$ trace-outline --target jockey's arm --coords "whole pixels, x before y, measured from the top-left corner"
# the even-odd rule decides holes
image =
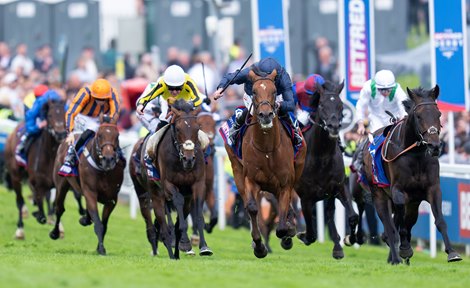
[[[280,111],[283,113],[291,112],[295,112],[295,103],[293,95],[292,87],[292,83],[290,77],[287,73],[288,72],[284,72],[280,75],[280,88],[282,95],[283,100],[280,105]]]
[[[136,102],[136,106],[139,107],[139,106],[144,107],[148,104],[147,103],[154,99],[158,96],[162,95],[164,92],[164,87],[162,84],[163,80],[160,76],[158,82],[148,84],[146,88],[142,94],[138,99]]]
[[[110,117],[114,117],[116,113],[119,113],[120,109],[119,97],[114,89],[112,89],[112,97],[113,98],[109,99],[109,103],[108,101],[110,109],[109,115]]]
[[[72,101],[67,111],[65,116],[66,120],[66,130],[70,133],[73,131],[75,118],[83,109],[86,105],[90,99],[91,96],[87,93],[85,88],[83,88],[79,90],[79,91]]]

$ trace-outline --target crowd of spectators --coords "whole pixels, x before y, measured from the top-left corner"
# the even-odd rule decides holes
[[[238,39],[229,51],[229,61],[223,64],[215,62],[211,53],[201,50],[201,38],[196,35],[193,39],[193,46],[186,50],[175,47],[168,48],[161,60],[154,54],[146,52],[141,54],[138,58],[127,53],[120,58],[116,48],[116,42],[112,40],[107,50],[100,53],[89,47],[83,47],[78,59],[74,59],[75,68],[66,75],[66,79],[61,79],[62,74],[57,63],[52,54],[50,45],[43,45],[30,54],[25,44],[20,44],[15,47],[11,47],[6,43],[0,41],[0,109],[10,109],[13,113],[7,117],[19,120],[23,119],[24,109],[23,101],[27,95],[33,93],[33,88],[39,84],[46,84],[56,87],[61,96],[70,101],[82,86],[90,83],[99,77],[103,77],[110,81],[121,97],[130,98],[130,91],[122,91],[129,88],[129,83],[139,83],[140,86],[133,90],[134,95],[132,99],[122,99],[123,106],[121,126],[122,130],[139,131],[140,125],[134,114],[135,100],[143,90],[148,82],[156,81],[167,66],[174,64],[180,65],[196,82],[201,93],[211,95],[216,89],[221,77],[224,73],[234,71],[240,67],[248,55]],[[311,71],[321,75],[326,79],[339,81],[337,63],[331,45],[325,37],[318,37],[315,42],[314,51],[317,65]],[[470,163],[469,112],[454,113],[456,163]],[[232,115],[235,107],[242,105],[243,86],[232,85],[226,91],[224,97],[217,101],[212,101],[211,107],[213,111],[218,114],[218,119],[226,119]],[[441,135],[444,143],[448,142],[448,128],[447,113],[443,113],[442,120],[443,127]],[[444,144],[442,161],[448,161],[449,146]],[[350,141],[349,137],[356,138],[353,131],[346,134],[345,141]],[[293,75],[293,80],[303,80],[304,75]]]

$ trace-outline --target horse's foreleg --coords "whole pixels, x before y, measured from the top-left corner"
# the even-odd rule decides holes
[[[296,237],[303,242],[307,246],[315,242],[317,238],[316,231],[316,212],[315,214],[312,206],[316,204],[310,199],[307,199],[307,197],[301,197],[301,207],[305,222],[305,226],[306,232],[299,232]]]
[[[215,200],[214,190],[212,184],[213,186],[213,181],[206,183],[206,192],[205,197],[206,203],[210,211],[210,222],[207,224],[205,224],[205,229],[208,233],[212,233],[213,228],[214,228],[218,221],[218,215]]]
[[[61,183],[56,184],[56,197],[54,203],[54,208],[56,217],[54,226],[53,230],[49,233],[50,238],[54,240],[58,239],[60,236],[60,221],[61,217],[65,211],[65,207],[64,204],[66,195],[68,191],[69,185],[67,184],[67,180],[64,179],[60,181]]]
[[[292,248],[292,242],[291,238],[296,235],[296,229],[294,221],[293,209],[291,208],[292,192],[293,191],[291,187],[287,187],[287,188],[280,192],[279,197],[278,203],[279,207],[279,222],[278,226],[276,230],[276,236],[282,240],[281,245],[286,250]]]
[[[81,200],[81,196],[80,192],[79,192],[74,189],[72,189],[74,196],[78,205],[78,209],[79,215],[80,215],[84,216],[86,213],[85,209],[83,207]]]
[[[199,256],[211,256],[213,253],[206,243],[204,232],[205,223],[203,214],[203,210],[205,189],[205,182],[201,181],[195,183],[192,187],[192,191],[195,196],[195,214],[196,218],[194,219],[197,226],[198,233],[200,238],[199,243],[199,250],[200,248]]]
[[[261,235],[258,223],[258,203],[256,198],[260,192],[260,188],[257,184],[252,182],[246,178],[245,181],[245,192],[241,193],[245,206],[246,211],[250,214],[251,228],[251,232],[253,243],[254,253],[257,258],[262,258],[266,257],[267,253],[267,249],[263,243],[261,237]]]
[[[334,219],[335,215],[335,198],[331,197],[326,200],[326,218],[331,238],[334,243],[334,246],[332,254],[333,258],[337,259],[341,259],[344,258],[344,253],[343,249],[340,244],[340,237],[337,231]]]
[[[435,224],[437,228],[442,235],[445,246],[445,250],[448,255],[448,262],[453,262],[462,260],[461,256],[454,250],[450,241],[447,230],[447,225],[444,219],[442,212],[442,193],[439,186],[432,188],[430,195],[433,197],[429,200],[433,214],[435,218]]]
[[[397,231],[394,223],[392,218],[391,205],[389,198],[386,196],[385,191],[381,190],[375,191],[378,188],[372,188],[374,191],[372,192],[374,195],[374,204],[378,215],[382,222],[384,227],[384,236],[383,241],[385,241],[389,247],[390,250],[388,262],[394,265],[399,264],[402,262],[398,255],[396,245],[398,241],[397,236]]]
[[[154,213],[159,227],[157,229],[157,236],[161,234],[161,239],[167,249],[170,259],[175,259],[175,257],[172,248],[172,239],[166,219],[166,215],[165,200],[163,196],[159,197],[152,197],[152,201]]]
[[[103,243],[104,231],[104,226],[100,219],[97,204],[97,200],[95,195],[91,194],[93,192],[87,191],[89,192],[85,192],[86,204],[87,210],[90,216],[92,221],[94,224],[94,231],[98,239],[97,252],[101,255],[106,255],[106,250]]]
[[[406,229],[404,224],[405,214],[405,209],[406,199],[405,194],[397,185],[393,185],[390,189],[392,196],[394,215],[393,217],[395,226],[398,231],[400,239],[404,239],[408,239],[409,235],[408,234],[412,232]],[[403,258],[407,258],[411,257],[412,253],[408,248],[405,240],[405,247],[402,242],[400,245],[400,251],[399,255]]]
[[[339,199],[346,210],[346,214],[348,218],[348,222],[350,233],[349,237],[345,237],[345,244],[349,246],[357,242],[357,237],[356,230],[359,220],[359,216],[354,210],[352,204],[352,197],[348,186],[342,184],[339,188],[338,200]]]
[[[33,199],[38,209],[39,210],[32,213],[35,218],[36,218],[37,222],[41,224],[45,224],[47,221],[44,211],[44,203],[45,189],[42,187],[35,187],[33,191]]]
[[[154,256],[158,254],[157,247],[157,240],[158,242],[157,234],[157,230],[152,220],[151,212],[150,193],[145,190],[136,177],[136,176],[131,174],[131,179],[134,185],[134,188],[138,197],[141,214],[144,219],[146,226],[146,231],[147,239],[151,246],[152,250],[152,255]]]
[[[400,233],[400,251],[399,253],[401,258],[406,259],[406,263],[409,263],[409,258],[413,257],[413,250],[410,243],[411,239],[411,233],[412,227],[417,223],[419,206],[420,202],[416,200],[416,202],[409,203],[406,205],[403,228],[406,230],[406,233]]]
[[[18,217],[17,228],[15,234],[16,239],[24,239],[24,231],[23,212],[23,207],[26,207],[25,204],[24,198],[22,194],[21,183],[22,182],[14,180],[12,176],[12,187],[15,192],[16,196],[16,204],[18,211]]]
[[[109,201],[104,205],[102,215],[103,234],[103,243],[107,231],[107,227],[109,219],[109,218],[117,203],[117,199],[112,199],[114,200]]]

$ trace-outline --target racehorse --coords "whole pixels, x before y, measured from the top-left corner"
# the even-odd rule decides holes
[[[339,131],[342,119],[343,103],[339,95],[343,88],[344,82],[337,84],[327,81],[322,85],[317,84],[317,91],[319,95],[318,110],[310,115],[311,128],[304,133],[307,144],[307,153],[305,166],[302,175],[295,188],[301,200],[302,211],[305,218],[306,231],[296,235],[304,244],[309,245],[315,242],[317,236],[314,206],[317,201],[326,200],[326,215],[328,226],[334,245],[332,256],[336,259],[342,259],[344,254],[334,220],[335,206],[335,198],[339,199],[345,208],[351,232],[354,233],[358,222],[358,216],[353,210],[351,197],[348,189],[345,185],[346,181],[344,163],[342,153],[338,144]]]
[[[110,215],[117,204],[118,196],[123,180],[123,174],[125,166],[125,161],[120,157],[119,136],[119,131],[117,126],[118,114],[111,118],[108,115],[100,114],[100,125],[93,138],[88,141],[84,146],[83,153],[79,156],[78,172],[79,176],[68,177],[64,177],[57,174],[63,162],[69,145],[65,141],[59,146],[54,167],[54,181],[57,190],[57,194],[55,202],[56,214],[56,220],[54,228],[49,235],[51,239],[56,240],[59,236],[59,225],[61,217],[65,210],[64,205],[65,198],[67,193],[70,188],[80,192],[86,199],[86,215],[82,217],[79,222],[84,226],[90,225],[94,222],[94,231],[98,238],[97,252],[101,255],[106,255],[106,250],[103,243]],[[101,220],[100,220],[97,202],[104,204]]]
[[[390,250],[388,260],[392,264],[402,263],[401,256],[408,265],[413,252],[410,242],[411,238],[411,230],[418,218],[418,207],[422,201],[426,201],[430,204],[437,228],[443,237],[448,262],[461,261],[462,257],[452,248],[447,231],[447,226],[442,213],[442,194],[440,186],[439,169],[440,138],[441,124],[440,119],[441,113],[437,106],[436,100],[439,94],[439,85],[429,90],[418,88],[411,90],[407,88],[409,99],[403,102],[408,116],[391,127],[383,128],[375,132],[373,136],[386,135],[379,157],[389,183],[378,182],[372,171],[373,160],[367,146],[364,147],[364,164],[363,171],[372,193],[375,207],[384,227],[383,239],[388,245]],[[373,152],[379,153],[378,147]]]
[[[253,102],[252,107],[248,107],[249,111],[253,108],[253,114],[242,141],[242,159],[238,158],[230,146],[226,142],[225,147],[230,159],[236,185],[239,192],[243,199],[245,207],[250,216],[254,255],[259,258],[263,258],[267,255],[268,251],[261,238],[258,213],[260,209],[261,191],[273,193],[278,203],[279,224],[276,229],[276,236],[282,240],[281,244],[284,249],[289,249],[293,246],[292,239],[296,232],[293,211],[291,205],[294,185],[300,176],[303,168],[306,150],[303,146],[295,156],[291,138],[284,129],[280,120],[277,115],[278,107],[275,101],[277,94],[274,80],[277,74],[276,70],[265,76],[259,76],[252,69],[248,76],[253,85]]]
[[[161,237],[162,241],[167,249],[170,259],[179,259],[179,246],[183,233],[187,233],[187,223],[186,219],[190,212],[192,201],[196,203],[196,216],[194,220],[197,225],[200,238],[199,248],[201,256],[209,256],[214,254],[207,245],[204,236],[204,222],[202,212],[205,189],[205,170],[204,157],[198,137],[199,125],[196,117],[200,110],[194,107],[192,102],[187,102],[183,100],[178,100],[171,107],[172,118],[169,127],[164,133],[159,143],[152,147],[146,140],[142,147],[152,154],[153,163],[160,173],[160,180],[156,182],[149,180],[147,176],[142,153],[140,158],[141,168],[141,173],[135,173],[135,163],[131,163],[130,170],[133,183],[140,202],[146,204],[146,209],[140,209],[147,225],[147,237],[152,247],[153,256],[157,254],[157,240]],[[172,249],[172,235],[166,217],[169,213],[169,206],[175,207],[177,212],[177,219],[174,226],[175,244],[175,253]],[[152,222],[149,206],[151,204],[157,221],[154,226]]]
[[[22,123],[9,135],[5,149],[6,166],[8,173],[9,182],[16,194],[16,204],[19,212],[19,216],[17,224],[16,239],[24,239],[24,227],[22,210],[25,203],[22,193],[22,180],[26,173],[28,182],[32,192],[34,204],[38,207],[38,211],[33,212],[33,215],[40,224],[45,224],[47,220],[44,212],[43,203],[45,198],[48,208],[48,212],[51,216],[52,212],[49,201],[50,191],[54,186],[51,172],[54,164],[54,158],[50,155],[55,155],[61,140],[65,138],[66,134],[65,120],[65,102],[49,100],[44,106],[42,112],[46,115],[47,125],[46,129],[43,129],[28,150],[27,155],[28,165],[24,168],[19,166],[15,158],[15,151],[19,141],[19,129],[24,126]]]

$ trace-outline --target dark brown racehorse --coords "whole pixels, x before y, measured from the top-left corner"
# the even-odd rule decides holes
[[[52,240],[58,239],[59,235],[59,225],[61,217],[65,210],[64,205],[65,198],[67,193],[70,188],[80,192],[86,198],[86,206],[87,214],[80,219],[80,224],[84,226],[90,225],[94,222],[94,229],[98,239],[97,252],[102,255],[106,255],[106,250],[103,243],[107,228],[109,217],[116,205],[118,200],[118,196],[123,180],[123,174],[126,162],[122,160],[119,154],[119,131],[117,125],[118,115],[117,113],[113,119],[105,115],[100,115],[100,125],[94,137],[86,143],[84,151],[80,156],[78,167],[79,177],[64,177],[57,174],[62,164],[69,145],[64,142],[61,144],[57,153],[54,169],[54,180],[57,190],[57,195],[55,203],[56,213],[56,220],[54,229],[49,234]],[[98,202],[103,204],[102,218],[100,219],[98,208]]]
[[[145,165],[141,165],[142,169],[140,174],[135,173],[135,162],[130,167],[131,175],[140,203],[146,205],[141,211],[146,223],[148,240],[151,244],[154,256],[157,252],[157,241],[160,237],[168,251],[170,259],[179,259],[179,246],[183,233],[187,233],[187,217],[190,213],[192,201],[196,203],[196,216],[194,220],[197,226],[200,239],[199,247],[201,256],[209,256],[213,254],[207,245],[204,236],[204,221],[202,212],[205,189],[205,172],[204,155],[199,143],[198,132],[200,128],[197,118],[200,109],[194,107],[192,102],[187,102],[183,100],[177,100],[171,108],[173,115],[170,126],[163,136],[157,147],[149,147],[154,154],[154,164],[159,170],[161,178],[159,182],[150,181],[146,174]],[[166,218],[170,207],[175,207],[177,212],[177,219],[175,225],[175,253],[172,248],[172,234]],[[152,223],[150,211],[151,204],[156,217],[155,227]],[[142,147],[147,148],[147,140]],[[141,163],[143,163],[143,153],[141,153]]]
[[[17,224],[16,238],[20,239],[24,238],[24,228],[22,209],[25,203],[22,194],[22,178],[27,175],[28,182],[32,192],[34,203],[38,208],[38,211],[32,212],[38,223],[45,224],[47,220],[44,212],[43,203],[45,198],[48,205],[50,214],[52,214],[52,210],[49,203],[50,190],[55,187],[53,181],[51,172],[54,164],[54,158],[50,155],[55,155],[61,141],[66,135],[64,102],[49,100],[43,108],[44,115],[46,115],[47,127],[41,131],[39,135],[34,141],[27,153],[28,166],[25,169],[19,166],[15,158],[15,151],[19,140],[18,129],[24,125],[21,124],[9,135],[5,149],[6,168],[12,187],[16,194],[16,202],[19,213],[19,218]]]
[[[264,77],[257,75],[253,70],[249,72],[249,78],[253,85],[253,116],[244,136],[242,146],[242,160],[238,159],[229,145],[225,145],[232,167],[237,188],[243,199],[245,207],[251,217],[251,233],[253,241],[254,255],[259,258],[265,257],[268,251],[261,238],[259,223],[259,215],[261,195],[262,190],[273,194],[278,202],[279,223],[276,230],[276,236],[282,240],[284,249],[290,249],[292,245],[292,238],[296,232],[293,209],[290,204],[294,193],[294,185],[300,176],[304,165],[306,149],[302,148],[294,160],[294,150],[291,138],[285,130],[277,114],[277,107],[275,100],[277,93],[274,80],[277,74],[276,70]]]
[[[439,136],[441,128],[440,118],[441,114],[435,102],[439,94],[439,88],[437,84],[432,90],[420,88],[408,90],[409,99],[403,103],[408,114],[405,118],[389,130],[382,149],[382,160],[386,177],[391,182],[388,188],[373,184],[372,167],[372,158],[366,145],[364,149],[364,172],[371,189],[376,210],[384,226],[383,240],[387,243],[390,249],[388,262],[392,264],[398,264],[402,262],[401,257],[408,263],[413,254],[413,250],[411,246],[411,231],[418,218],[418,207],[423,200],[429,202],[435,219],[435,224],[443,238],[449,262],[463,260],[453,248],[448,237],[447,226],[442,213],[442,194],[440,186],[439,165],[438,157],[440,150],[440,140]],[[375,131],[374,136],[384,132],[384,128]]]
[[[342,120],[343,104],[339,95],[345,83],[337,84],[327,81],[322,85],[317,84],[316,88],[319,95],[318,109],[315,115],[311,115],[312,128],[304,133],[308,149],[305,166],[301,177],[295,188],[301,200],[301,204],[306,225],[306,231],[298,234],[298,238],[307,245],[315,242],[317,235],[314,208],[315,203],[322,200],[326,200],[326,215],[328,226],[334,245],[332,256],[336,259],[344,258],[344,254],[334,220],[335,208],[335,198],[339,199],[345,208],[351,231],[355,231],[358,221],[358,215],[353,211],[351,197],[349,191],[345,186],[346,180],[342,153],[338,144],[339,132]]]

